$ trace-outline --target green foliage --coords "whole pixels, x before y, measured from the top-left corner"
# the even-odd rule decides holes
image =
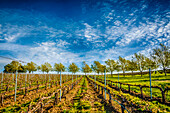
[[[4,72],[7,73],[15,73],[16,71],[21,72],[26,72],[26,71],[25,67],[21,65],[22,64],[17,61],[12,61],[11,63],[4,66],[4,70],[5,68]]]
[[[54,70],[58,72],[59,74],[60,71],[64,72],[66,68],[65,67],[63,64],[59,63],[60,64],[55,63],[54,68]]]
[[[112,72],[117,69],[117,65],[119,65],[113,60],[109,59],[106,61],[105,62],[108,67],[107,66],[107,70],[111,72],[111,76],[112,76]]]
[[[126,69],[127,65],[127,63],[126,59],[121,57],[120,55],[119,57],[119,61],[121,68],[123,72],[124,73]]]
[[[46,63],[41,65],[41,67],[39,67],[43,73],[45,72],[49,73],[48,72],[52,70],[52,68],[51,63],[50,65],[47,61]]]
[[[33,62],[29,62],[31,63],[27,63],[26,67],[25,65],[26,68],[29,72],[30,74],[32,72],[33,74],[33,71],[37,71],[37,65]]]
[[[147,58],[147,57],[145,58],[146,68],[149,69],[149,68],[154,69],[158,68],[158,66],[154,60],[151,60],[151,58]]]
[[[86,61],[83,61],[82,71],[86,74],[87,73],[93,72],[92,71],[92,70],[89,66],[89,65],[84,62]]]
[[[91,65],[91,67],[95,72],[99,74],[100,73],[104,73],[105,70],[108,71],[106,68],[106,66],[101,64],[99,61],[94,61],[94,63],[95,64]]]
[[[70,64],[68,68],[69,72],[75,73],[79,71],[81,69],[79,68],[78,67],[75,63],[71,63],[73,64]]]
[[[146,66],[145,57],[143,54],[139,53],[140,54],[135,53],[135,57],[137,64],[137,69],[141,71],[141,75],[142,77],[142,72],[145,68],[146,70]]]
[[[170,48],[169,47],[162,44],[160,44],[160,48],[157,48],[153,49],[152,57],[155,59],[157,59],[158,63],[162,65],[161,66],[163,67],[163,69],[166,76],[166,68],[170,66]]]
[[[134,70],[135,72],[137,69],[137,62],[134,61],[133,56],[131,61],[129,60],[127,60],[127,65],[126,69],[132,71],[132,74]]]

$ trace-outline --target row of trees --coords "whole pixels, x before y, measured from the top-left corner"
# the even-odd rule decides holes
[[[170,49],[169,47],[162,44],[161,43],[159,48],[154,48],[149,57],[147,57],[144,55],[140,53],[139,54],[135,53],[132,57],[131,60],[126,60],[126,59],[119,56],[119,59],[117,61],[109,59],[106,62],[105,60],[106,66],[101,64],[97,61],[94,61],[94,64],[91,66],[94,71],[99,74],[99,73],[103,73],[105,69],[110,72],[111,72],[111,77],[114,70],[115,71],[123,71],[124,76],[125,75],[125,71],[132,71],[132,75],[133,73],[133,71],[140,71],[142,77],[143,70],[148,70],[149,68],[153,69],[157,69],[158,67],[162,67],[166,77],[166,70],[169,66],[170,68]]]
[[[125,75],[125,71],[132,71],[133,74],[133,71],[137,71],[137,70],[141,72],[141,77],[142,75],[143,70],[146,70],[150,68],[152,69],[156,69],[161,66],[162,66],[166,76],[166,68],[170,66],[170,54],[169,47],[162,44],[160,44],[160,48],[153,49],[153,51],[150,55],[150,57],[146,57],[146,56],[140,53],[139,54],[135,53],[131,60],[126,60],[126,59],[119,56],[119,58],[117,61],[110,59],[109,58],[106,62],[105,60],[106,65],[102,65],[99,61],[94,61],[94,62],[91,66],[91,67],[84,61],[83,60],[82,72],[87,73],[89,73],[93,71],[99,74],[99,73],[103,74],[105,72],[103,71],[110,72],[111,72],[111,77],[114,70],[115,71],[123,71],[124,76]],[[49,73],[49,71],[56,71],[59,73],[60,71],[64,72],[66,69],[66,68],[63,64],[59,63],[60,64],[55,63],[54,67],[52,68],[51,64],[50,64],[47,62],[41,65],[42,66],[37,66],[34,62],[26,63],[28,64],[23,66],[17,61],[12,61],[11,63],[6,65],[4,68],[5,68],[4,72],[8,72],[12,73],[16,71],[16,70],[19,72],[24,72],[28,71],[30,73],[35,71],[40,70],[44,73],[44,72]],[[67,68],[69,72],[75,73],[79,71],[80,69],[75,63],[71,63],[73,64],[70,64],[68,68]]]
[[[27,65],[22,66],[22,64],[17,61],[12,61],[11,63],[6,65],[5,67],[4,65],[5,70],[3,71],[6,73],[15,73],[16,71],[21,72],[25,72],[29,71],[27,72],[32,73],[35,71],[39,70],[43,72],[43,73],[46,72],[47,74],[51,71],[57,71],[59,74],[59,72],[63,72],[66,71],[66,67],[63,64],[59,63],[60,64],[55,63],[53,69],[51,65],[51,64],[47,62],[43,64],[40,66],[39,66],[33,62],[27,63]],[[79,71],[80,70],[76,64],[74,63],[73,63],[69,65],[68,70],[70,72],[75,73]]]

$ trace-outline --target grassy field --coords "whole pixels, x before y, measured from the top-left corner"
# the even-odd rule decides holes
[[[119,82],[131,84],[142,85],[150,86],[150,81],[149,74],[146,74],[141,77],[141,75],[137,75],[133,76],[129,75],[125,75],[125,78],[123,75],[119,75]],[[168,75],[166,77],[165,74],[151,74],[152,78],[151,77],[152,83],[151,81],[152,86],[158,86],[164,89],[167,87],[170,87],[170,74],[166,74]],[[155,97],[160,97],[160,98],[162,97],[161,92],[160,90],[156,88],[152,88],[152,96]],[[113,75],[113,77],[112,77],[109,75],[107,75],[107,80],[111,80],[117,82],[118,82],[118,75]],[[140,88],[135,86],[131,86],[131,90],[137,93],[140,93]],[[144,88],[143,91],[144,94],[149,95],[150,95],[150,88]],[[170,102],[170,91],[169,91],[165,93],[166,97],[166,101]],[[128,89],[128,86],[126,85],[122,85],[122,88],[127,89]],[[103,79],[103,76],[96,76],[98,77]],[[114,85],[116,85],[115,83]]]

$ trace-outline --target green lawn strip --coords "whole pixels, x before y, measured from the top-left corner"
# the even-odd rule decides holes
[[[70,113],[74,112],[78,112],[85,113],[90,112],[91,106],[89,101],[81,101],[79,100],[83,97],[82,93],[87,91],[87,81],[85,77],[86,76],[84,76],[82,81],[80,83],[81,87],[78,91],[78,92],[74,98],[73,101],[74,99],[74,104],[69,106],[72,106],[71,109],[66,111],[67,112],[72,112]]]
[[[141,110],[142,111],[148,108],[150,110],[152,110],[152,112],[170,112],[170,107],[166,105],[160,103],[156,101],[151,102],[149,101],[145,101],[137,97],[130,95],[131,94],[126,94],[121,91],[117,91],[111,88],[107,85],[106,87],[111,90],[113,94],[122,96],[129,101],[131,101],[129,102],[137,105],[141,107],[137,110]],[[102,86],[103,86],[105,85],[99,82],[97,80],[96,83]],[[88,79],[90,79],[95,82],[94,79],[90,78]]]
[[[147,74],[143,75],[143,77],[139,76],[141,75],[129,76],[129,75],[124,77],[122,74],[119,78],[119,82],[126,83],[134,85],[143,85],[150,86],[149,76],[150,75]],[[169,73],[166,77],[164,74],[160,74],[159,76],[152,76],[152,86],[158,86],[164,89],[168,87],[170,87],[170,82],[165,80],[170,80],[170,75]],[[152,88],[152,93],[153,91],[152,96],[155,97],[162,98],[162,94],[160,90],[156,88]],[[140,88],[135,86],[131,86],[131,91],[133,91],[137,93],[140,93]],[[150,95],[150,88],[144,88],[143,93],[146,95]],[[107,80],[117,81],[116,82],[118,81],[118,77],[116,77],[114,76],[116,75],[112,75],[115,77],[109,77],[108,76]],[[170,92],[166,92],[166,101],[170,102]],[[126,85],[122,85],[122,88],[128,90],[128,86]],[[114,83],[112,84],[116,86],[116,83]],[[99,77],[104,80],[101,76]]]

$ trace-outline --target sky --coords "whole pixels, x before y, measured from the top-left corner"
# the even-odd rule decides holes
[[[34,61],[38,66],[48,61],[53,67],[55,63],[62,63],[67,67],[70,63],[75,62],[80,68],[82,65],[82,61],[86,61],[89,65],[93,63],[94,60],[99,61],[103,64],[108,59],[118,60],[119,56],[130,59],[134,53],[141,53],[148,56],[152,49],[158,47],[160,43],[170,46],[170,13],[169,0],[45,0],[0,0],[0,56],[3,56],[27,62]],[[11,60],[0,58],[0,72],[2,71],[5,65],[11,62]]]

